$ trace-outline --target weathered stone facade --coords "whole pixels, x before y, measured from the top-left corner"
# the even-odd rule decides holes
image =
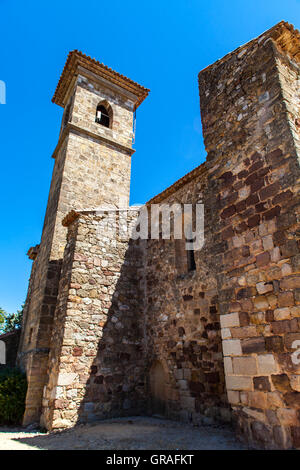
[[[42,423],[51,428],[59,428],[72,425],[79,421],[86,421],[103,417],[130,415],[142,412],[145,408],[144,371],[145,356],[142,346],[143,328],[141,311],[143,299],[139,284],[143,259],[138,245],[114,236],[114,221],[101,229],[101,216],[94,213],[84,212],[70,225],[64,257],[57,305],[52,336],[53,347],[49,359],[48,384],[44,394]]]
[[[73,209],[83,209],[104,204],[127,205],[129,198],[130,174],[132,147],[132,126],[134,109],[147,94],[147,90],[104,66],[74,50],[69,56],[60,81],[54,96],[54,101],[65,108],[59,141],[53,155],[55,162],[42,236],[38,252],[34,262],[24,314],[25,319],[19,357],[21,364],[27,369],[28,385],[24,423],[39,420],[42,406],[43,389],[47,382],[47,372],[54,313],[57,300],[58,286],[63,255],[66,242],[66,228],[62,226],[62,220],[67,213]],[[94,123],[97,103],[106,103],[108,99],[113,113],[110,129]]]
[[[49,429],[68,427],[77,423],[106,417],[144,413],[161,414],[198,424],[215,420],[235,421],[239,434],[252,444],[272,448],[300,448],[300,365],[292,359],[295,342],[300,341],[299,144],[299,111],[300,99],[299,76],[299,33],[286,23],[281,23],[199,73],[199,87],[203,133],[207,156],[206,162],[147,203],[148,211],[155,204],[204,204],[204,246],[193,253],[194,258],[191,265],[181,240],[175,239],[172,229],[170,239],[137,240],[130,235],[122,236],[113,230],[129,200],[130,169],[133,111],[147,95],[147,90],[76,51],[70,54],[53,100],[65,108],[59,142],[54,154],[56,159],[40,248],[29,253],[35,259],[30,282],[19,357],[26,368],[29,381],[25,423],[39,419]],[[103,103],[109,117],[109,127],[100,126],[94,119],[98,103]],[[111,203],[117,212],[98,212],[96,207]],[[138,224],[139,209],[130,211],[129,221]],[[105,228],[101,225],[104,217],[110,221]]]
[[[295,127],[296,118],[299,111],[298,65],[294,59],[299,53],[299,36],[283,25],[254,41],[205,70],[199,76],[200,100],[205,143],[210,164],[214,166],[214,180],[218,185],[215,209],[218,213],[216,226],[217,238],[215,242],[223,243],[218,279],[223,347],[227,394],[241,431],[250,441],[262,442],[269,447],[298,447],[300,393],[297,384],[299,368],[291,359],[293,339],[299,339],[299,307],[297,303],[297,289],[299,282],[299,174],[298,136]],[[226,109],[226,119],[220,119],[219,109]]]

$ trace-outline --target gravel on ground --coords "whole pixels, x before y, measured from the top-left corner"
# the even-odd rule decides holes
[[[231,428],[225,425],[211,426],[194,426],[164,419],[149,417],[129,417],[105,420],[95,423],[75,426],[74,428],[58,432],[46,433],[36,430],[25,428],[0,427],[0,450],[71,450],[75,449],[86,450],[244,450],[248,448],[237,440]]]

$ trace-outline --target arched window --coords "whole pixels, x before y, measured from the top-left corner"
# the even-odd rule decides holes
[[[109,128],[111,127],[111,113],[103,104],[99,104],[97,107],[96,114],[95,122]]]

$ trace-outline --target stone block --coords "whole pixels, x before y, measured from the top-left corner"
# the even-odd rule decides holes
[[[72,421],[70,421],[66,419],[57,419],[53,421],[52,426],[53,430],[56,429],[63,429],[72,427],[73,425]]]
[[[238,326],[240,326],[239,319],[239,313],[237,312],[232,313],[223,315],[220,316],[221,329],[222,328],[228,328]]]
[[[297,240],[287,240],[287,241],[283,246],[282,244],[281,249],[282,257],[284,258],[288,258],[298,254],[299,252],[299,248],[297,242]]]
[[[231,328],[231,334],[233,338],[248,338],[257,336],[258,334],[257,330],[255,326],[244,326],[246,327],[235,328]]]
[[[278,391],[283,392],[288,392],[292,391],[291,388],[289,378],[287,374],[275,374],[277,375],[272,375],[271,377],[273,384],[274,388]]]
[[[70,385],[76,381],[77,375],[76,373],[59,373],[57,382],[58,386],[65,386]]]
[[[240,400],[240,395],[239,391],[228,390],[227,394],[229,403],[235,405],[239,404]]]
[[[290,275],[292,272],[292,266],[288,263],[284,263],[281,267],[282,272],[282,276],[284,277]]]
[[[265,338],[263,337],[253,337],[255,338],[251,338],[243,340],[242,341],[242,350],[243,354],[247,354],[263,352],[265,351]]]
[[[252,378],[253,377],[245,376],[226,376],[226,384],[227,390],[243,390],[248,391],[253,389]]]
[[[264,249],[265,251],[272,250],[274,247],[273,243],[273,239],[272,235],[269,235],[265,237],[264,236],[262,240]]]
[[[240,340],[236,339],[233,340],[229,339],[227,340],[223,340],[222,344],[223,348],[223,352],[224,356],[241,356],[242,354],[241,344]]]
[[[225,374],[228,375],[233,374],[233,370],[232,359],[231,357],[224,357],[224,366]]]
[[[250,357],[233,357],[232,362],[233,360],[233,373],[237,375],[253,375],[257,374],[257,370],[256,361],[254,357],[248,356]]]
[[[294,305],[294,297],[293,292],[288,291],[286,292],[279,293],[278,298],[278,303],[279,307],[289,307]]]
[[[300,287],[300,276],[295,276],[297,277],[287,277],[280,281],[280,288],[284,290],[295,289]]]
[[[281,207],[278,205],[274,207],[267,211],[263,214],[263,219],[265,220],[269,220],[276,217],[280,214],[281,210]]]
[[[290,332],[294,332],[298,331],[298,324],[297,319],[294,319],[290,320],[284,320],[276,321],[271,323],[273,333],[278,334],[286,333]]]
[[[254,389],[256,390],[263,391],[271,391],[271,385],[269,379],[269,377],[265,376],[259,376],[253,378]]]
[[[257,310],[265,310],[269,308],[269,304],[267,298],[262,296],[257,296],[253,301],[254,305]]]
[[[275,263],[279,261],[281,256],[279,247],[275,246],[277,247],[273,248],[270,252],[271,260],[274,264]]]
[[[274,310],[274,320],[276,321],[287,320],[291,318],[290,309],[286,307],[287,308],[278,308]]]
[[[291,375],[290,378],[290,384],[292,389],[298,392],[300,392],[300,375]]]
[[[64,394],[64,390],[65,390],[63,386],[58,386],[53,388],[50,394],[50,398],[52,399],[56,399],[63,398]],[[46,392],[46,387],[45,390]]]
[[[293,318],[300,318],[300,306],[295,306],[297,307],[292,307],[290,310],[292,319]]]
[[[294,332],[285,334],[284,337],[284,342],[286,349],[290,350],[291,352],[294,351],[296,352],[299,349],[300,345],[300,330],[298,333]],[[297,346],[296,348],[294,347]]]
[[[282,352],[284,349],[283,338],[280,336],[270,336],[265,338],[266,344],[266,350],[272,352]]]
[[[256,259],[256,263],[258,267],[261,267],[267,265],[270,261],[270,255],[268,251],[262,253],[258,255],[257,255]]]
[[[300,407],[300,392],[294,391],[290,392],[289,392],[284,395],[284,400],[286,404],[289,408],[298,409],[299,411]],[[299,417],[300,419],[300,415],[299,413]]]
[[[270,281],[270,283],[262,282],[260,282],[256,284],[256,288],[259,294],[265,294],[265,293],[273,291],[273,285]]]
[[[246,326],[248,326],[250,322],[250,318],[248,312],[239,312],[239,317],[240,325],[241,327]]]
[[[276,374],[278,370],[278,366],[276,362],[273,354],[265,354],[261,355],[258,355],[257,358],[258,369],[258,373],[261,374],[267,375]]]
[[[262,391],[252,391],[248,393],[249,399],[249,406],[259,409],[266,409],[267,407],[267,394]]]
[[[221,331],[221,335],[222,339],[228,339],[232,337],[230,328],[222,328]]]
[[[262,189],[259,194],[260,196],[260,200],[262,201],[271,197],[275,196],[278,192],[280,188],[279,182],[276,182]]]

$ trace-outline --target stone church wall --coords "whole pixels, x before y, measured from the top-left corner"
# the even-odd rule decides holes
[[[49,380],[44,392],[42,423],[51,429],[71,426],[79,422],[91,421],[95,419],[138,414],[145,409],[144,365],[145,359],[142,345],[143,315],[143,299],[139,284],[143,259],[138,245],[122,237],[115,237],[114,227],[118,220],[113,220],[107,225],[101,226],[101,217],[94,213],[82,213],[70,224],[60,283],[57,308],[55,314],[48,374]],[[130,217],[134,220],[137,216],[133,213]]]
[[[205,245],[199,252],[195,252],[196,271],[182,273],[177,257],[186,255],[176,249],[176,240],[151,240],[148,245],[146,274],[147,282],[146,317],[148,349],[147,358],[155,362],[161,360],[167,377],[166,408],[168,414],[192,421],[203,420],[202,413],[212,417],[227,416],[223,369],[224,362],[227,395],[239,433],[250,443],[271,448],[299,447],[300,420],[299,364],[293,362],[294,342],[300,341],[299,260],[299,174],[297,117],[299,110],[298,65],[289,58],[295,44],[283,34],[262,37],[253,41],[199,73],[199,86],[204,139],[208,154],[206,163],[148,203],[196,203],[201,198],[205,208]]]
[[[225,386],[217,277],[217,273],[226,242],[215,243],[214,208],[217,195],[214,191],[215,185],[214,181],[209,182],[208,172],[200,167],[198,176],[167,198],[160,201],[159,204],[197,204],[200,200],[205,206],[205,244],[202,250],[194,252],[197,269],[188,271],[185,240],[174,240],[173,232],[170,240],[149,240],[147,245],[146,282],[146,302],[145,315],[147,350],[146,355],[151,378],[151,365],[157,361],[161,362],[165,370],[165,414],[171,418],[198,423],[211,423],[217,420],[230,421],[230,408],[227,401]],[[150,383],[149,394],[153,396]],[[159,202],[155,197],[152,203]]]
[[[21,350],[25,356],[35,358],[35,363],[27,364],[30,379],[26,414],[31,418],[40,414],[41,392],[44,383],[42,422],[48,429],[57,429],[100,418],[143,413],[157,414],[198,424],[234,420],[239,434],[251,444],[272,448],[300,448],[300,366],[295,359],[295,344],[300,341],[299,146],[299,33],[286,23],[280,23],[270,30],[199,73],[200,104],[204,141],[207,154],[206,162],[147,203],[148,210],[154,204],[204,204],[204,247],[194,251],[195,267],[184,247],[185,240],[169,239],[151,239],[139,241],[115,233],[113,214],[120,218],[122,211],[112,211],[101,215],[91,208],[105,203],[120,204],[129,196],[132,110],[124,101],[114,129],[94,129],[93,111],[101,93],[99,81],[91,87],[79,80],[73,104],[71,121],[62,132],[56,155],[63,164],[56,163],[40,250],[32,271],[23,343],[30,340],[30,321],[37,327],[34,343]],[[62,262],[61,276],[53,274],[49,260],[59,273]],[[119,99],[111,99],[113,108],[119,105]],[[111,223],[103,228],[103,218],[108,218]],[[139,214],[133,212],[131,218],[133,224]],[[66,137],[67,154],[61,144]],[[35,353],[44,354],[42,362]]]
[[[214,64],[199,74],[199,85],[204,139],[210,165],[215,165],[213,177],[218,185],[215,211],[217,240],[225,242],[218,277],[219,304],[227,393],[238,425],[239,433],[251,443],[258,443],[270,448],[299,447],[299,410],[300,404],[299,381],[299,365],[292,361],[293,341],[300,339],[299,292],[299,165],[294,119],[299,112],[299,90],[296,79],[298,65],[290,60],[298,50],[286,32],[278,30],[272,39],[263,36]]]

